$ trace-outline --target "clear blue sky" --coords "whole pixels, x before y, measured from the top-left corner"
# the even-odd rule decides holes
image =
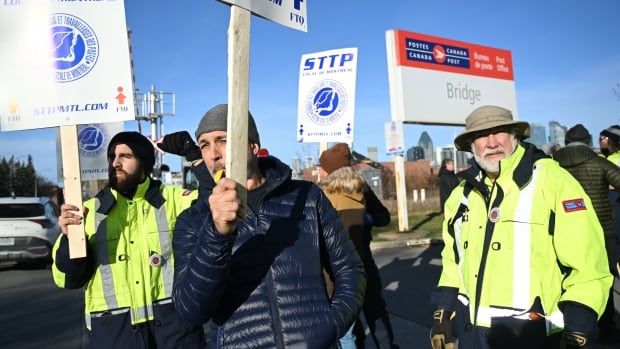
[[[582,122],[595,136],[608,125],[620,123],[620,102],[611,89],[620,82],[620,1],[612,0],[593,1],[565,0],[500,2],[488,0],[471,2],[419,0],[413,1],[348,1],[308,0],[308,33],[299,32],[257,17],[251,19],[250,108],[257,122],[263,145],[289,165],[294,156],[317,155],[317,143],[296,143],[297,95],[299,61],[302,54],[345,47],[359,47],[354,150],[365,153],[368,146],[378,145],[380,160],[389,160],[385,154],[384,125],[390,118],[385,39],[385,30],[403,29],[512,51],[519,119],[546,125],[552,119],[569,126]],[[165,132],[188,130],[193,134],[200,117],[211,107],[227,100],[227,31],[229,16],[228,5],[212,0],[188,1],[158,1],[132,0],[126,2],[127,25],[133,30],[132,42],[137,88],[145,93],[153,83],[159,91],[176,92],[176,116],[164,120]],[[0,157],[33,155],[36,169],[54,181],[56,172],[55,130],[0,132]],[[461,128],[417,125],[405,125],[405,147],[415,145],[422,131],[428,131],[436,146],[448,145]],[[165,156],[174,171],[180,166],[177,157]],[[125,122],[126,130],[136,130],[136,122]],[[149,126],[143,122],[143,130]]]

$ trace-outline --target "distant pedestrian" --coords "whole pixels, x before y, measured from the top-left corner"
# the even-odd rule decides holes
[[[351,156],[349,148],[346,143],[338,143],[332,147],[323,151],[319,159],[321,178],[319,185],[331,203],[337,211],[343,224],[355,246],[357,252],[363,260],[364,226],[365,206],[365,201],[363,193],[363,189],[366,184],[365,180],[351,167]],[[339,341],[342,349],[356,349],[355,339],[353,335],[353,325]],[[359,316],[356,316],[356,322],[359,322]],[[332,284],[329,288],[333,288]]]
[[[454,188],[458,185],[459,181],[454,171],[454,163],[452,159],[444,159],[442,161],[440,169],[438,174],[439,180],[440,211],[443,212],[445,202]]]
[[[620,125],[613,125],[600,132],[599,141],[601,153],[604,156],[610,161],[616,165],[620,167]]]
[[[322,153],[319,162],[322,173],[320,185],[340,215],[343,222],[356,246],[357,251],[362,259],[367,279],[367,283],[363,307],[363,313],[369,328],[371,337],[377,348],[382,348],[376,334],[377,321],[380,321],[388,336],[388,343],[386,348],[397,349],[398,347],[394,342],[394,333],[382,294],[383,287],[378,268],[372,256],[370,245],[372,239],[371,232],[373,226],[386,226],[391,221],[390,213],[377,197],[362,177],[356,173],[351,166],[351,158],[349,149],[346,144],[342,143],[333,146]],[[365,347],[365,332],[359,316],[352,330],[340,341],[343,348],[355,348],[360,349]],[[351,341],[355,340],[355,347]]]
[[[615,249],[617,240],[613,230],[612,210],[608,198],[608,190],[609,184],[620,189],[620,168],[599,156],[588,146],[591,142],[591,135],[582,124],[578,124],[568,130],[565,139],[566,147],[559,149],[553,156],[561,166],[570,172],[581,185],[590,198],[594,209],[605,234],[605,242],[609,265],[612,273],[617,275],[616,266],[617,259]],[[610,296],[605,309],[599,321],[599,343],[606,344],[620,343],[620,332],[616,326],[614,319],[616,313],[612,291],[610,288]]]

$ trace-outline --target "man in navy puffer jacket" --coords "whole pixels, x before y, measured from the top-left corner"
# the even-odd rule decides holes
[[[239,208],[235,181],[225,178],[219,181],[207,200],[201,200],[180,215],[175,228],[173,243],[175,270],[173,298],[177,311],[184,320],[198,325],[211,320],[218,328],[214,330],[217,348],[329,348],[335,346],[338,338],[346,332],[360,311],[365,287],[365,277],[362,263],[335,210],[319,188],[311,182],[291,180],[291,169],[274,157],[257,158],[260,142],[254,119],[249,114],[248,125],[249,151],[248,157],[247,206],[244,219],[238,218]],[[204,115],[195,134],[203,159],[214,179],[225,166],[227,105],[217,105]],[[324,267],[334,276],[335,284],[334,295],[329,300],[321,273]]]

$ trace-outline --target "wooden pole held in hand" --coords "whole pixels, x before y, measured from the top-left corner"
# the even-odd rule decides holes
[[[228,97],[226,163],[226,176],[239,183],[238,193],[242,208],[239,216],[244,218],[247,205],[247,172],[248,142],[248,117],[249,83],[249,56],[250,22],[251,12],[238,6],[232,5],[228,34]]]
[[[83,217],[83,207],[78,148],[77,125],[60,126],[60,134],[64,183],[64,194],[65,202],[76,206],[80,208],[80,213]],[[69,225],[68,229],[69,251],[71,259],[86,257],[86,241],[84,229],[84,219],[80,225]]]

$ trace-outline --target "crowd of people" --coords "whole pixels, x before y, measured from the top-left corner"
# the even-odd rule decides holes
[[[228,105],[222,104],[209,109],[196,125],[195,139],[186,131],[166,135],[156,146],[163,151],[187,158],[199,182],[198,191],[184,190],[152,178],[155,148],[151,141],[137,132],[122,132],[114,136],[108,146],[109,184],[80,208],[70,202],[62,205],[59,220],[62,232],[53,248],[53,278],[58,287],[84,289],[84,343],[87,348],[204,348],[208,344],[215,348],[365,348],[367,327],[374,346],[381,347],[375,331],[378,324],[386,330],[390,349],[398,348],[384,298],[382,282],[370,249],[372,227],[386,226],[390,221],[390,213],[352,166],[349,145],[338,143],[320,154],[320,183],[291,179],[291,169],[274,156],[261,153],[260,133],[252,115],[248,113],[248,144],[247,153],[247,179],[243,184],[226,177]],[[497,106],[480,106],[465,118],[465,130],[454,139],[456,148],[473,154],[469,168],[456,174],[452,160],[443,161],[439,174],[441,209],[444,215],[441,276],[430,300],[435,306],[429,344],[435,349],[458,348],[587,348],[595,341],[606,344],[620,343],[620,332],[614,321],[615,311],[611,289],[614,277],[618,275],[618,241],[620,226],[620,202],[616,188],[620,188],[620,126],[612,126],[600,132],[600,155],[591,150],[592,137],[582,124],[575,125],[566,134],[566,146],[550,156],[525,141],[531,129],[527,122],[514,120],[511,111]],[[87,257],[70,259],[68,237],[69,225],[83,224],[87,242]],[[240,202],[240,184],[247,188],[247,202]]]

